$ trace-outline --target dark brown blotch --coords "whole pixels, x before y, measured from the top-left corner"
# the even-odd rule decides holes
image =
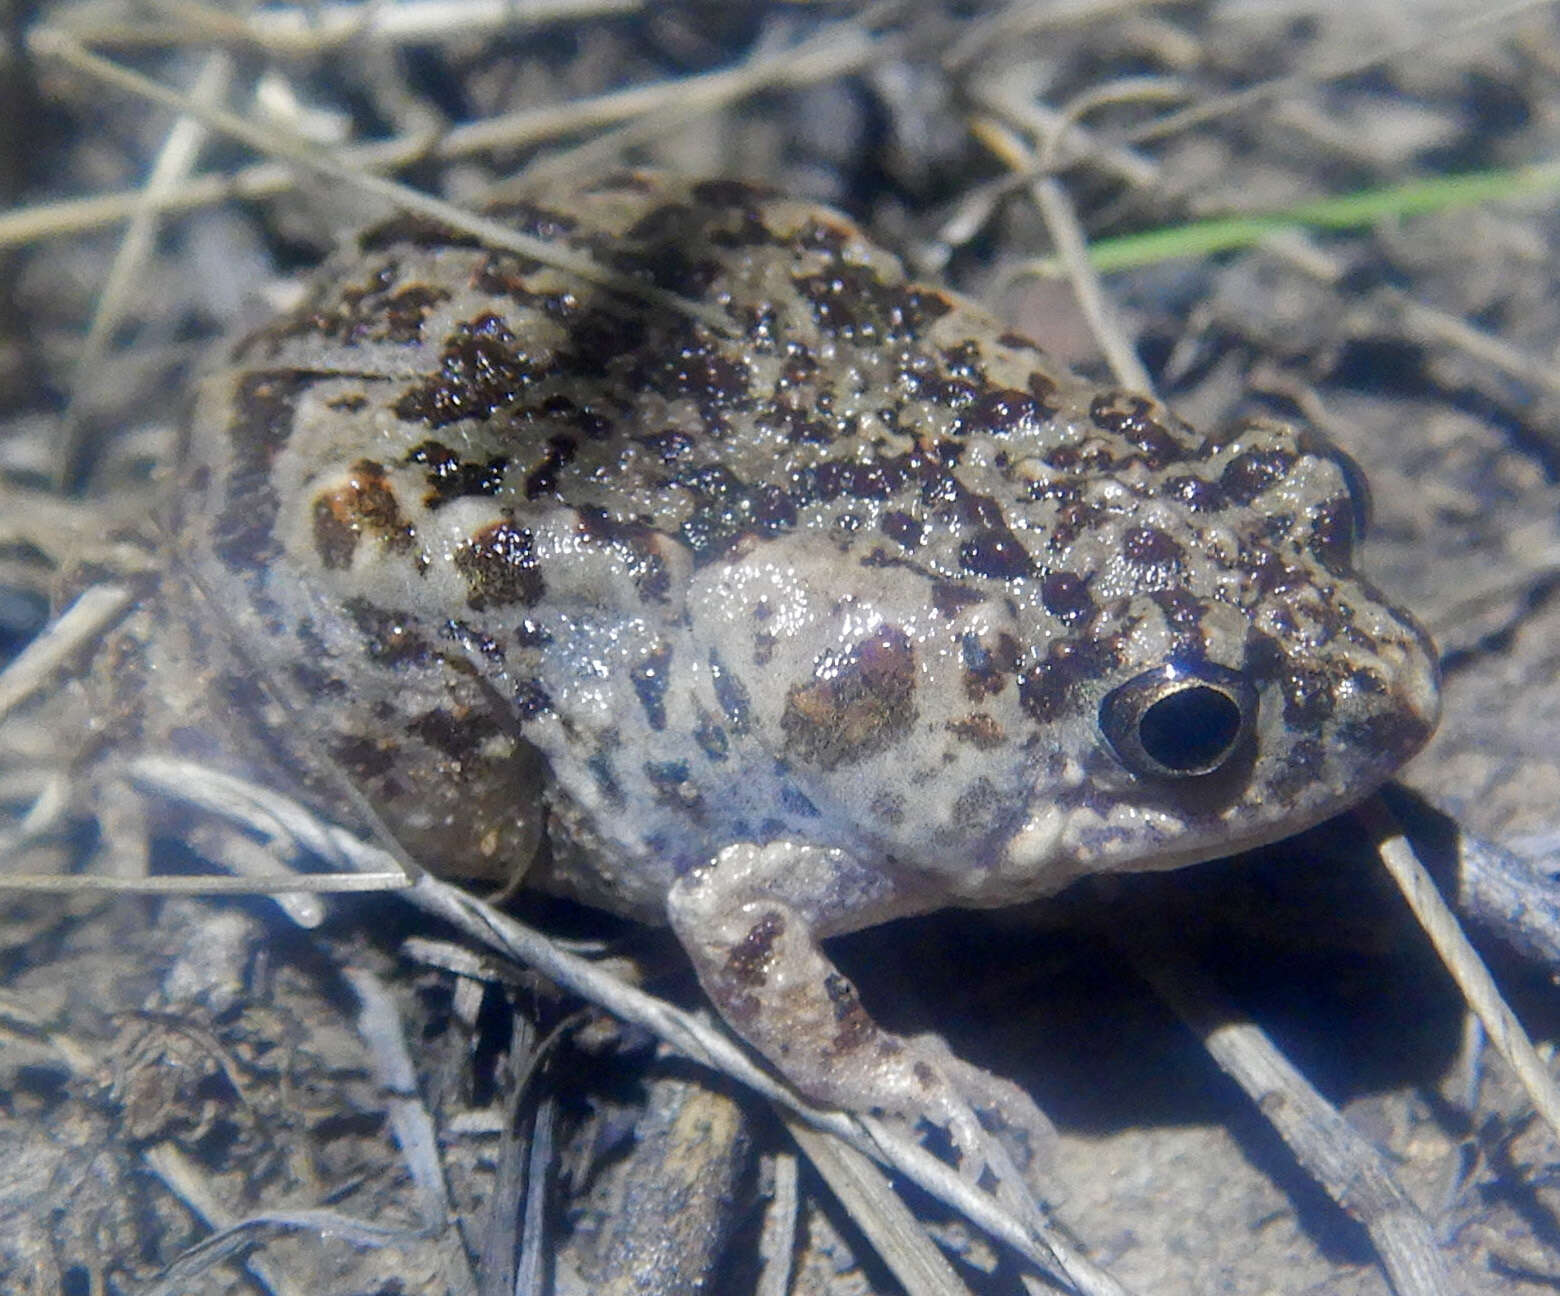
[[[513,705],[516,718],[522,724],[552,711],[552,699],[540,681],[534,678],[521,678],[516,681],[513,697]]]
[[[457,248],[476,248],[482,244],[478,237],[427,218],[413,215],[400,215],[360,233],[358,237],[358,248],[365,254],[392,249],[402,244],[424,249]]]
[[[814,497],[828,502],[840,497],[863,500],[887,500],[901,489],[913,468],[903,456],[860,461],[852,459],[825,460],[802,471],[798,477],[797,492],[805,498]]]
[[[1039,723],[1050,723],[1065,717],[1074,707],[1081,687],[1105,676],[1119,667],[1118,653],[1110,640],[1093,639],[1052,642],[1045,658],[1019,676],[1019,701],[1025,712]]]
[[[742,939],[731,947],[725,962],[725,971],[728,978],[739,985],[752,988],[760,988],[765,985],[773,959],[775,946],[786,931],[786,919],[779,910],[769,910],[759,917]]]
[[[1431,728],[1419,715],[1405,707],[1387,710],[1357,721],[1351,721],[1339,726],[1338,733],[1340,740],[1380,760],[1384,766],[1395,764],[1419,750],[1430,735]]]
[[[284,339],[307,338],[324,338],[348,347],[355,346],[372,334],[378,307],[364,304],[382,301],[384,295],[395,282],[399,271],[398,262],[392,260],[369,269],[367,278],[357,282],[325,281],[318,282],[304,304],[290,317],[273,325],[267,332],[266,340],[272,344]]]
[[[903,823],[906,810],[906,801],[902,794],[879,789],[872,797],[869,809],[874,818],[890,826],[896,827]]]
[[[491,218],[511,225],[533,238],[549,241],[561,241],[579,227],[574,216],[532,201],[521,199],[511,199],[491,205],[487,213]]]
[[[922,542],[924,528],[922,523],[911,515],[901,511],[888,511],[883,514],[879,523],[880,529],[892,540],[906,550],[912,551],[919,547]]]
[[[423,466],[429,491],[422,502],[430,509],[436,509],[457,498],[491,496],[496,495],[503,485],[506,470],[510,462],[507,456],[492,456],[485,459],[464,459],[452,448],[437,441],[429,440],[421,443],[406,454],[406,463]]]
[[[695,506],[681,525],[678,533],[693,555],[696,566],[703,566],[724,556],[750,534],[766,539],[790,530],[797,521],[797,497],[792,491],[771,482],[748,483],[720,464],[707,464],[677,475],[670,480],[691,492]]]
[[[1261,495],[1283,480],[1295,462],[1295,455],[1288,451],[1276,449],[1244,451],[1231,459],[1220,476],[1220,484],[1229,499],[1240,505],[1249,505]]]
[[[759,415],[757,421],[763,429],[776,432],[793,444],[810,445],[827,445],[842,436],[851,434],[858,421],[853,419],[842,423],[830,418],[815,417],[815,412],[782,397],[774,399]]]
[[[1172,629],[1182,632],[1195,632],[1200,626],[1207,610],[1206,604],[1186,587],[1172,587],[1151,592],[1149,596],[1162,612],[1167,623]]]
[[[645,602],[664,603],[670,597],[672,576],[662,549],[670,542],[663,533],[644,523],[614,519],[604,509],[587,507],[579,510],[579,533],[589,543],[608,548],[629,576],[640,599]]]
[[[709,656],[711,677],[716,700],[734,732],[740,735],[747,733],[750,727],[751,715],[751,699],[748,691],[741,681],[727,666],[717,653],[712,649]]]
[[[422,420],[435,429],[468,419],[487,420],[498,410],[512,404],[537,377],[534,359],[516,343],[515,337],[500,316],[487,314],[460,326],[447,338],[437,374],[408,389],[394,405],[396,415],[408,421]]]
[[[1036,370],[1029,373],[1027,380],[1028,392],[1038,403],[1046,418],[1054,417],[1059,411],[1061,405],[1057,398],[1058,386],[1054,378],[1046,373]]]
[[[986,601],[987,595],[983,590],[973,587],[971,583],[955,580],[933,581],[931,589],[931,604],[940,615],[951,619],[964,609]]]
[[[726,208],[739,210],[745,213],[758,212],[765,201],[775,195],[775,190],[748,181],[726,178],[714,178],[699,181],[692,186],[690,193],[695,203],[718,209]]]
[[[960,562],[964,570],[972,574],[1002,580],[1011,580],[1033,574],[1033,563],[1029,553],[1007,527],[988,527],[979,530],[960,548]]]
[[[1014,389],[996,389],[983,392],[961,416],[961,428],[985,431],[993,435],[1004,436],[1033,432],[1045,422],[1048,416],[1047,408],[1035,397]]]
[[[442,707],[429,710],[411,721],[408,726],[409,731],[433,748],[454,760],[465,763],[477,756],[483,743],[499,732],[499,726],[489,714],[462,709],[459,713]]]
[[[366,488],[361,477],[355,472],[347,483],[323,492],[316,497],[313,509],[313,538],[316,555],[327,570],[345,570],[350,567],[359,538],[364,528],[363,511],[372,511],[377,506],[364,497],[372,494],[374,487],[372,478]],[[379,501],[379,507],[386,507],[399,517],[395,498],[384,485],[382,466],[364,461],[357,468],[369,467],[378,473],[378,484],[386,490],[387,498]]]
[[[1188,449],[1168,425],[1168,417],[1152,400],[1129,393],[1116,391],[1097,396],[1091,404],[1091,420],[1100,428],[1124,439],[1139,449],[1147,467],[1159,469],[1188,457]]]
[[[837,263],[824,272],[794,277],[793,283],[812,305],[814,318],[820,330],[860,342],[885,341],[913,341],[953,307],[950,299],[938,290],[913,284],[887,282],[868,266]]]
[[[826,770],[852,764],[887,749],[907,733],[915,717],[915,651],[907,635],[897,626],[885,625],[843,653],[826,652],[816,661],[812,680],[791,686],[781,721],[787,755],[800,762]]]
[[[981,751],[988,751],[1002,746],[1006,741],[1006,735],[997,721],[989,713],[977,712],[947,722],[947,729],[961,741],[968,743]]]
[[[557,490],[560,476],[563,470],[576,457],[578,445],[574,437],[563,434],[555,434],[547,439],[546,452],[541,464],[527,474],[524,484],[524,493],[527,500],[534,501]]]
[[[1123,537],[1122,552],[1128,562],[1139,568],[1164,570],[1178,567],[1184,559],[1184,549],[1168,532],[1155,527],[1141,526],[1128,529]]]
[[[799,788],[787,782],[781,787],[779,795],[780,804],[791,815],[803,818],[819,818],[820,812],[814,803]]]
[[[477,612],[510,605],[535,606],[545,594],[545,584],[535,552],[533,532],[507,519],[482,528],[452,556],[454,564],[467,583],[467,605]]]
[[[423,665],[432,658],[433,647],[416,627],[416,619],[407,612],[381,607],[366,600],[356,598],[345,601],[343,606],[362,636],[366,653],[370,659],[379,664],[393,667],[404,665]]]
[[[1244,550],[1241,555],[1241,564],[1257,589],[1264,597],[1304,587],[1310,583],[1308,576],[1298,565],[1287,562],[1269,547],[1253,545]],[[1293,523],[1287,516],[1271,520],[1279,539],[1283,537]]]
[[[1007,812],[1006,800],[987,777],[977,777],[954,799],[951,816],[952,822],[963,832],[989,832],[997,827]]]
[[[742,404],[749,394],[751,380],[747,365],[743,359],[715,341],[698,338],[683,343],[645,375],[646,386],[669,398],[686,397],[693,400],[701,411],[716,411],[732,409]]]
[[[1285,752],[1283,762],[1269,777],[1269,790],[1282,803],[1293,803],[1315,788],[1324,774],[1325,760],[1324,749],[1319,741],[1312,739],[1302,739],[1291,744]]]
[[[592,303],[570,319],[566,352],[557,356],[554,367],[559,372],[596,379],[621,362],[621,357],[637,353],[646,343],[647,329],[643,317],[611,301],[600,303],[592,298]]]
[[[604,747],[594,752],[584,763],[597,789],[607,804],[615,809],[622,809],[627,803],[627,798],[613,764],[610,752]]]
[[[1332,718],[1335,707],[1335,698],[1332,682],[1325,673],[1292,665],[1280,681],[1285,702],[1284,715],[1287,723],[1298,728],[1315,728]]]
[[[704,803],[702,795],[697,786],[691,779],[691,771],[687,761],[673,760],[669,761],[645,761],[642,768],[646,778],[653,788],[656,802],[689,814],[696,820],[700,819]]]
[[[1221,510],[1228,506],[1229,501],[1221,484],[1188,474],[1173,476],[1166,480],[1161,489],[1161,493],[1164,497],[1175,500],[1194,513],[1209,513]]]
[[[378,335],[387,341],[403,344],[411,344],[421,341],[426,318],[434,308],[450,298],[449,291],[424,284],[412,284],[385,298],[380,306],[382,327]]]
[[[247,373],[235,384],[226,432],[233,460],[226,475],[224,496],[213,529],[213,551],[227,567],[244,575],[263,570],[281,552],[274,531],[279,505],[272,474],[275,457],[292,436],[298,402],[305,391],[320,379],[320,375],[264,370]]]
[[[667,724],[665,697],[669,682],[669,670],[673,655],[672,646],[661,641],[629,669],[630,681],[651,729],[657,731],[664,730]]]
[[[872,1040],[877,1033],[875,1025],[860,1000],[854,985],[839,972],[831,972],[825,978],[824,987],[835,1016],[836,1029],[827,1049],[832,1055],[841,1055],[856,1051]]]
[[[660,432],[646,434],[632,438],[654,455],[662,464],[670,465],[687,458],[693,453],[696,443],[693,437],[679,429],[668,429]]]
[[[1001,692],[1006,686],[1008,679],[1017,668],[1021,650],[1017,640],[1006,632],[1000,632],[989,639],[972,631],[961,636],[960,644],[964,692],[971,701],[977,702]]]
[[[1047,611],[1060,620],[1070,623],[1081,620],[1094,612],[1096,607],[1085,578],[1071,572],[1057,570],[1047,573],[1041,583],[1041,601]]]
[[[495,297],[506,297],[520,305],[547,310],[538,300],[538,294],[528,286],[528,277],[543,270],[541,262],[506,251],[493,250],[472,272],[471,285],[476,291]]]
[[[1333,497],[1316,508],[1311,515],[1311,526],[1307,547],[1313,555],[1330,574],[1342,578],[1352,574],[1354,544],[1357,533],[1357,523],[1354,506],[1348,497]]]
[[[332,744],[331,753],[336,763],[353,779],[360,782],[377,780],[389,772],[396,762],[399,747],[391,740],[378,740],[359,735],[354,735]]]
[[[714,763],[721,763],[729,758],[730,742],[725,730],[712,715],[701,708],[697,709],[697,720],[693,730],[694,739],[707,759]]]

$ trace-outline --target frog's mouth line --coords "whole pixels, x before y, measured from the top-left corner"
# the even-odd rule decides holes
[[[1209,838],[1212,847],[1189,845],[1183,851],[1172,851],[1143,861],[1141,867],[1122,867],[1120,872],[1160,872],[1239,855],[1297,836],[1323,822],[1348,812],[1375,792],[1381,783],[1371,783],[1351,792],[1346,798],[1321,802],[1313,810],[1284,818],[1281,822],[1242,834],[1229,832],[1228,824],[1210,825]]]

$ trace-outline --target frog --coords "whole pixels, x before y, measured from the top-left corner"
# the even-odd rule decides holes
[[[748,182],[634,171],[550,182],[494,205],[489,216],[647,289],[628,293],[423,218],[397,217],[362,231],[310,281],[299,302],[236,344],[197,388],[166,533],[184,633],[227,654],[222,686],[254,762],[297,778],[323,799],[335,779],[419,865],[478,883],[509,878],[673,931],[721,1018],[813,1102],[943,1127],[972,1177],[992,1168],[983,1131],[998,1125],[1040,1144],[1046,1124],[1017,1087],[958,1059],[940,1040],[882,1028],[824,947],[829,937],[948,907],[997,908],[1053,895],[1081,878],[1177,868],[1291,835],[1363,799],[1422,747],[1438,719],[1437,656],[1421,627],[1354,569],[1367,500],[1351,461],[1316,434],[1266,417],[1199,432],[1153,398],[1080,377],[978,303],[918,279],[843,214]]]

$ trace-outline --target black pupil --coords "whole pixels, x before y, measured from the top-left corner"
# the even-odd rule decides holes
[[[1239,731],[1241,716],[1239,707],[1228,695],[1214,688],[1198,685],[1178,690],[1154,702],[1141,717],[1138,728],[1139,740],[1144,751],[1167,770],[1189,773],[1205,770],[1217,765],[1227,753]]]

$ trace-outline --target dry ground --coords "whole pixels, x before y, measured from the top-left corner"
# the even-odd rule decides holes
[[[1068,286],[1014,273],[1055,238],[1020,167],[1048,161],[1089,238],[1560,157],[1560,22],[1552,5],[1223,3],[412,3],[383,5],[384,30],[331,27],[335,6],[261,10],[105,2],[15,4],[0,46],[0,456],[0,662],[38,633],[65,535],[144,512],[167,467],[184,383],[216,338],[261,318],[342,229],[382,210],[348,187],[290,179],[230,139],[211,138],[181,162],[171,114],[21,47],[27,26],[53,23],[145,73],[338,147],[399,139],[402,179],[462,201],[525,169],[638,163],[754,177],[844,206],[926,272],[948,278],[1092,372],[1106,369]],[[701,1088],[705,1074],[498,959],[448,971],[459,942],[393,897],[342,897],[308,930],[265,901],[19,896],[0,915],[0,1288],[17,1292],[435,1293],[512,1290],[514,1236],[529,1227],[518,1290],[682,1291],[708,1257],[708,1290],[744,1291],[775,1278],[760,1241],[790,1228],[796,1292],[893,1291],[895,1279],[762,1102]],[[1542,1293],[1560,1288],[1559,1152],[1500,1063],[1479,1050],[1457,996],[1378,872],[1358,823],[1346,819],[1271,850],[1014,914],[939,916],[842,940],[838,955],[886,1022],[942,1031],[965,1055],[1028,1085],[1061,1129],[1059,1216],[1091,1256],[1136,1293],[1379,1293],[1389,1289],[1364,1231],[1301,1172],[1276,1135],[1114,949],[1112,930],[1157,931],[1271,1033],[1393,1166],[1468,1292]],[[1439,738],[1405,775],[1399,805],[1424,840],[1445,846],[1445,815],[1544,866],[1560,833],[1559,219],[1552,190],[1108,275],[1107,300],[1162,394],[1194,422],[1258,412],[1313,421],[1366,468],[1377,508],[1365,565],[1431,627],[1444,653],[1447,710]],[[97,731],[64,679],[0,727],[0,833],[7,834]],[[668,941],[550,906],[531,918],[635,963],[657,993],[697,1002]],[[1550,965],[1492,940],[1486,948],[1536,1038],[1560,1032]],[[11,867],[100,868],[130,815],[96,827],[70,815]],[[912,1191],[974,1291],[1019,1291],[1016,1264]],[[433,1116],[452,1224],[403,1157],[414,1093]],[[161,187],[168,210],[129,257],[124,293],[103,303],[134,193]],[[416,1081],[399,1086],[365,1004],[379,985],[399,1009]],[[188,843],[160,836],[162,867],[192,868]],[[522,1091],[531,1049],[564,1027]],[[547,1194],[520,1205],[527,1165]]]

